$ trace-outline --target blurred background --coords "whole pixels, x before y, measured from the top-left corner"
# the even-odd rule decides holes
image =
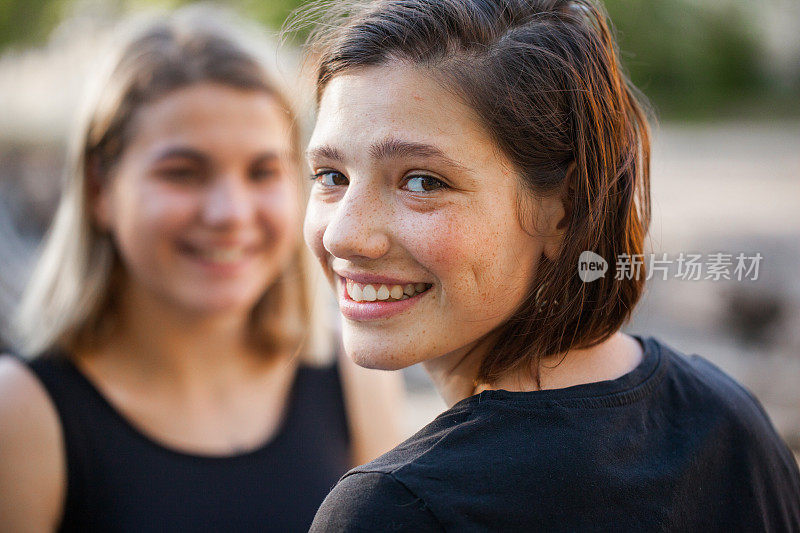
[[[617,30],[624,63],[635,84],[649,97],[659,121],[655,124],[652,169],[653,218],[648,250],[673,261],[681,252],[702,254],[703,261],[716,252],[762,256],[757,279],[685,280],[675,278],[676,264],[671,265],[667,280],[654,277],[627,331],[656,336],[685,353],[699,353],[745,384],[763,402],[779,432],[800,457],[800,208],[800,0],[608,0],[606,5]],[[30,270],[34,251],[54,212],[70,125],[86,79],[114,38],[112,28],[121,18],[148,10],[175,8],[192,2],[144,0],[1,0],[0,5],[0,344],[9,344],[8,317]],[[406,423],[410,434],[445,408],[419,367],[405,371],[410,397]],[[300,0],[239,0],[223,4],[263,26],[265,32],[276,32]],[[282,53],[295,55],[302,34],[284,43]]]

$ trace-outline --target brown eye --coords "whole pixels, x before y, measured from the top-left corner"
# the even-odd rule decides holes
[[[177,166],[167,166],[159,169],[155,172],[159,177],[168,181],[178,182],[178,183],[199,181],[203,179],[203,174],[201,170],[193,166],[187,165],[181,165]]]
[[[415,176],[411,176],[405,180],[404,187],[407,190],[411,192],[425,193],[447,187],[445,183],[438,179],[427,175],[417,175]]]
[[[255,182],[269,181],[275,178],[279,175],[278,169],[270,167],[260,167],[252,170],[250,174],[250,179]]]
[[[345,186],[349,184],[349,181],[345,175],[337,171],[329,170],[325,170],[314,174],[312,177],[316,182],[326,187]]]

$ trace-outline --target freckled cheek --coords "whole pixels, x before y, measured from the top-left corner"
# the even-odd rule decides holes
[[[415,259],[434,275],[440,283],[445,302],[454,306],[451,310],[472,315],[476,313],[483,314],[507,297],[503,288],[503,278],[499,270],[502,266],[498,264],[498,247],[504,246],[497,236],[484,225],[451,217],[437,217],[410,226],[406,232],[405,246],[414,253]]]
[[[470,286],[470,268],[480,259],[482,244],[475,239],[474,229],[457,218],[442,216],[437,216],[406,224],[402,232],[404,245],[414,256],[417,261],[434,275],[442,284],[442,289],[447,292],[452,291],[461,292]]]
[[[462,237],[458,232],[452,231],[446,228],[432,228],[427,232],[420,232],[416,237],[417,260],[443,281],[451,277],[454,272],[460,269],[465,257],[461,241]]]

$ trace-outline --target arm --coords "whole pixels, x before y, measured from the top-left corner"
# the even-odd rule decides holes
[[[351,457],[356,466],[370,461],[399,444],[403,436],[402,426],[406,408],[404,391],[401,373],[366,369],[359,367],[345,355],[339,358],[340,372],[342,378],[345,404],[352,441]]]
[[[324,501],[317,513],[309,532],[370,532],[393,531],[420,533],[443,530],[441,525],[422,499],[416,496],[390,474],[374,472],[360,472],[348,475],[339,482]]]
[[[60,426],[56,411],[43,387],[24,365],[12,357],[0,355],[0,495],[0,532],[30,532],[53,531],[59,525],[66,489],[66,468]]]

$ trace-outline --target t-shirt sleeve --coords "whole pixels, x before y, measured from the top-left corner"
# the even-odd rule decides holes
[[[390,474],[378,472],[360,472],[347,475],[334,488],[321,505],[310,529],[311,532],[352,532],[385,531],[417,532],[442,531],[444,530],[423,500],[415,495]]]
[[[762,515],[765,522],[778,530],[800,530],[800,470],[793,454],[775,429],[765,409],[753,394],[741,387],[757,414],[747,421],[747,425],[742,424],[739,433],[746,436],[751,442],[753,462],[758,470],[753,476],[751,490],[756,498],[761,502]]]
[[[732,479],[742,481],[737,485],[728,485],[726,489],[737,501],[750,503],[729,511],[728,518],[732,520],[739,515],[758,521],[752,528],[774,531],[800,531],[800,471],[793,454],[775,429],[764,407],[752,393],[708,361],[696,357],[693,361],[707,368],[710,375],[714,375],[719,388],[727,402],[725,416],[729,421],[730,430],[724,439],[735,453],[728,469]],[[742,528],[747,529],[741,517],[738,522]]]

